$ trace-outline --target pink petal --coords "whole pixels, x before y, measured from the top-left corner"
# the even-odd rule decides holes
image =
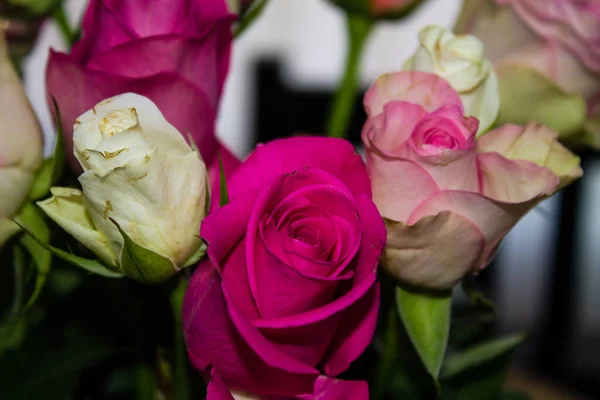
[[[210,375],[208,384],[207,389],[207,393],[206,400],[235,400],[231,393],[220,377],[217,373],[215,368],[211,366],[210,369]]]
[[[267,186],[275,176],[301,170],[307,167],[323,170],[342,181],[354,196],[364,193],[371,194],[371,184],[362,160],[353,147],[348,141],[342,139],[319,137],[295,137],[276,140],[263,145],[258,145],[254,151],[228,180],[229,197],[233,198],[251,189]]]
[[[212,107],[216,109],[228,68],[231,37],[231,29],[229,25],[222,24],[215,27],[210,35],[200,38],[191,38],[173,34],[143,38],[114,46],[109,49],[92,55],[86,65],[86,69],[108,73],[134,79],[144,78],[162,73],[176,73],[206,94]]]
[[[399,221],[406,221],[415,207],[416,207],[433,193],[438,190],[438,186],[429,173],[421,166],[414,162],[385,155],[374,148],[367,147],[367,166],[372,183],[373,193],[373,200],[382,216]]]
[[[297,396],[296,399],[301,400],[369,400],[369,395],[368,386],[366,382],[362,381],[347,381],[334,379],[324,376],[320,376],[316,382],[314,395],[307,395]]]
[[[378,282],[361,299],[345,310],[337,328],[336,335],[331,343],[330,348],[322,364],[324,373],[330,376],[336,376],[347,370],[352,362],[354,361],[363,353],[370,343],[375,332],[379,309],[380,297],[380,288]]]
[[[414,129],[423,117],[427,116],[427,111],[419,105],[401,101],[394,101],[385,104],[380,114],[367,121],[363,129],[362,136],[363,143],[368,147],[372,147],[389,156],[397,156],[405,144],[410,139]]]
[[[237,306],[247,318],[254,319],[260,317],[257,309],[255,300],[250,292],[248,276],[246,265],[246,251],[244,243],[248,221],[259,193],[256,189],[248,193],[220,209],[213,210],[204,220],[201,227],[201,236],[207,243],[207,253],[213,264],[221,271],[225,287],[231,292],[237,294],[233,300]],[[226,225],[229,229],[222,229]]]
[[[520,160],[510,160],[497,153],[485,153],[477,155],[477,161],[480,171],[482,184],[481,193],[485,196],[500,202],[513,203],[522,203],[554,192],[559,184],[559,177],[547,168],[538,166],[532,162]]]
[[[119,15],[112,12],[105,6],[103,0],[90,0],[82,22],[82,30],[83,34],[81,39],[73,45],[71,52],[72,57],[80,63],[84,63],[96,53],[101,52],[117,45],[136,39],[138,36],[132,29],[119,18]],[[135,3],[135,1],[131,1],[128,3]],[[111,34],[102,34],[107,32]]]
[[[453,287],[469,272],[478,268],[486,246],[486,242],[482,232],[473,222],[462,216],[449,211],[443,211],[435,215],[424,216],[411,225],[391,220],[386,221],[388,236],[387,244],[382,262],[382,268],[389,274],[399,280],[416,286],[437,289],[448,289]]]
[[[383,110],[384,105],[392,101],[403,101],[419,105],[428,111],[432,111],[444,105],[456,105],[462,108],[462,102],[456,91],[442,78],[437,75],[418,71],[403,71],[383,75],[379,77],[366,94],[364,99],[364,103],[368,117],[371,118],[381,113]]]
[[[440,191],[432,196],[415,209],[406,223],[412,225],[424,216],[435,215],[442,211],[450,211],[462,216],[477,226],[482,233],[486,243],[486,249],[481,261],[489,259],[489,255],[508,232],[518,221],[524,215],[538,202],[534,200],[525,203],[511,204],[497,202],[478,193],[455,191]]]
[[[280,352],[255,330],[231,303],[225,300],[217,270],[208,262],[204,262],[196,270],[191,280],[185,296],[182,312],[184,333],[191,363],[196,369],[203,371],[213,364],[226,385],[255,393],[293,396],[299,394],[312,392],[318,371]]]

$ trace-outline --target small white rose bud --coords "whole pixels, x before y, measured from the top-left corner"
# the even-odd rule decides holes
[[[156,282],[167,278],[175,273],[196,254],[202,243],[198,236],[201,222],[205,215],[207,200],[207,171],[200,155],[189,146],[177,129],[167,122],[157,107],[146,97],[128,93],[105,100],[78,118],[74,127],[74,154],[85,172],[78,178],[83,190],[83,203],[89,216],[88,223],[81,223],[82,209],[67,211],[59,205],[66,203],[62,189],[53,188],[54,197],[39,204],[49,216],[103,260],[127,275],[144,282]],[[124,236],[130,239],[134,244],[159,256],[155,265],[147,259],[132,271],[128,264],[131,256],[126,248]],[[71,201],[78,194],[70,192]],[[90,230],[99,232],[93,235]]]
[[[437,74],[443,78],[459,93],[467,116],[474,116],[480,121],[478,136],[486,131],[495,123],[500,107],[500,101],[497,77],[489,60],[485,57],[483,44],[476,37],[469,35],[456,35],[437,25],[430,25],[419,31],[419,40],[420,44],[413,56],[406,61],[403,66],[403,70],[415,70]]]

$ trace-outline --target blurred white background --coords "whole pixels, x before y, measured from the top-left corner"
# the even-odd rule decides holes
[[[238,156],[244,157],[251,149],[252,139],[250,130],[254,108],[251,100],[254,86],[252,65],[263,56],[276,56],[283,62],[285,79],[289,85],[306,88],[317,87],[334,87],[341,74],[345,51],[345,30],[341,12],[324,0],[272,0],[261,19],[254,25],[235,43],[231,71],[227,84],[218,124],[218,134]],[[545,250],[553,247],[556,236],[557,209],[558,201],[552,200],[541,205],[544,212],[532,211],[508,237],[499,256],[494,272],[502,318],[507,329],[533,329],[539,324],[544,312],[545,290],[549,278],[548,269],[551,265],[550,254]],[[418,29],[428,23],[436,23],[450,28],[459,11],[460,0],[431,0],[407,21],[400,23],[385,23],[377,27],[366,49],[361,77],[362,84],[366,86],[381,73],[396,70],[416,46]],[[592,221],[600,221],[600,216],[585,220],[582,236],[588,240],[581,242],[583,256],[580,280],[589,288],[578,300],[582,307],[578,318],[579,330],[600,329],[600,314],[594,311],[600,303],[600,291],[593,290],[600,282],[597,270],[589,267],[598,264],[600,248],[593,243],[600,243],[600,232]],[[57,28],[48,23],[44,28],[41,38],[25,67],[27,89],[47,137],[46,152],[53,146],[53,128],[45,101],[44,86],[44,71],[49,47],[64,49]],[[67,6],[72,23],[78,22],[87,0],[67,0]],[[585,204],[581,215],[591,216],[600,213],[595,204]],[[600,197],[600,184],[588,186],[592,199]],[[590,175],[600,175],[600,167],[585,172]]]

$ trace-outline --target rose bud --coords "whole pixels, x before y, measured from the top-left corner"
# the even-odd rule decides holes
[[[401,18],[414,9],[423,0],[329,0],[341,7],[350,13],[357,13],[370,18],[383,19],[388,19]]]
[[[38,122],[18,76],[9,57],[4,34],[0,29],[0,110],[0,167],[0,216],[0,246],[13,234],[18,231],[18,226],[9,220],[18,212],[28,197],[35,174],[42,163],[42,135]]]
[[[202,243],[198,235],[207,202],[207,170],[199,154],[190,148],[181,135],[163,116],[157,107],[146,97],[128,93],[105,100],[78,118],[74,127],[74,153],[84,172],[79,178],[83,191],[67,188],[52,188],[53,197],[38,204],[47,215],[94,253],[108,265],[137,280],[148,283],[159,282],[176,273],[197,251]],[[139,271],[124,261],[126,236],[136,244],[156,254],[156,262],[144,263]]]
[[[383,75],[366,94],[365,103],[368,119],[362,133],[367,155],[367,166],[372,184],[374,201],[385,220],[388,240],[381,267],[398,280],[412,285],[434,289],[449,289],[469,273],[476,273],[486,267],[493,257],[503,238],[525,213],[542,200],[582,175],[578,158],[557,142],[557,134],[546,127],[533,123],[526,126],[505,125],[476,140],[477,119],[465,116],[460,96],[440,76],[414,71]]]
[[[498,75],[502,106],[498,121],[523,124],[535,120],[559,132],[562,139],[600,148],[600,114],[595,113],[594,107],[600,96],[600,7],[599,1],[529,0],[470,0],[465,3],[456,27],[458,31],[475,35],[485,44],[486,52]]]
[[[485,58],[483,45],[476,37],[467,35],[463,36],[457,36],[441,27],[433,24],[422,29],[419,33],[420,44],[414,55],[403,64],[403,70],[415,70],[437,74],[446,80],[459,94],[467,116],[475,116],[479,121],[478,135],[487,131],[493,124],[497,118],[500,107],[500,102],[497,78],[490,62]]]

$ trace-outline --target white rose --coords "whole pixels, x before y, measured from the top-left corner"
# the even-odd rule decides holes
[[[498,115],[500,107],[500,101],[497,77],[490,62],[484,55],[484,46],[476,37],[469,35],[462,35],[456,36],[442,27],[430,24],[419,32],[419,38],[420,44],[414,55],[403,64],[403,70],[415,70],[437,74],[443,78],[460,94],[465,110],[466,115],[477,117],[480,123],[478,135],[487,131],[494,123]]]
[[[11,236],[19,230],[18,226],[10,220],[21,208],[27,199],[37,170],[42,165],[42,135],[36,117],[10,59],[3,31],[0,28],[0,176],[0,247]]]
[[[74,126],[74,154],[85,172],[79,178],[83,191],[64,188],[52,188],[53,197],[39,204],[43,210],[64,229],[85,245],[107,264],[119,269],[125,274],[144,282],[160,281],[172,275],[192,257],[202,244],[198,236],[201,222],[204,216],[207,202],[207,171],[200,155],[189,146],[176,128],[169,124],[155,105],[145,97],[129,93],[106,99],[78,118]],[[124,239],[115,222],[134,243],[171,261],[172,266],[149,266],[147,271],[128,271],[122,259]]]

